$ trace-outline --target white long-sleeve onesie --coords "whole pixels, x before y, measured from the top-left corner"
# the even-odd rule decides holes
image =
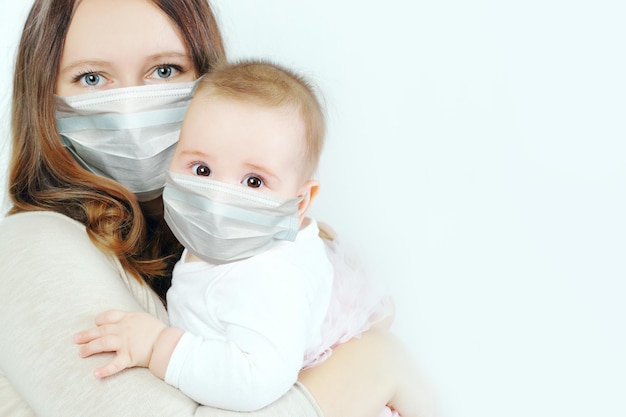
[[[295,383],[299,371],[306,361],[324,352],[314,352],[320,347],[321,327],[327,313],[332,291],[333,269],[328,259],[314,220],[299,232],[295,242],[282,242],[260,255],[241,261],[218,265],[201,262],[184,262],[185,253],[175,268],[172,286],[167,294],[169,315],[172,325],[184,329],[185,333],[174,350],[167,369],[165,380],[202,404],[241,411],[256,410],[281,397]]]

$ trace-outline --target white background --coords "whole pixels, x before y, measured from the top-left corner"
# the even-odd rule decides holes
[[[249,56],[270,58],[293,67],[313,79],[325,93],[331,128],[319,175],[323,187],[313,214],[333,225],[345,241],[354,245],[372,272],[386,282],[397,299],[398,315],[394,330],[405,341],[432,380],[448,417],[626,416],[626,264],[626,159],[626,8],[621,0],[432,1],[236,0],[214,0],[232,58]],[[0,24],[0,110],[2,134],[6,138],[8,97],[14,48],[28,2],[3,2]]]

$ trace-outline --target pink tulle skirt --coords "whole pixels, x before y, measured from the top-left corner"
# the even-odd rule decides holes
[[[397,411],[393,410],[388,407],[384,407],[384,408],[378,417],[400,417],[399,413]]]
[[[356,257],[339,241],[335,238],[334,240],[323,240],[326,244],[327,254],[334,268],[333,292],[328,312],[321,331],[322,339],[320,344],[306,355],[303,369],[317,365],[327,359],[332,353],[332,348],[353,338],[358,337],[372,326],[385,321],[386,325],[390,325],[394,312],[394,305],[390,296],[385,295],[369,276]]]

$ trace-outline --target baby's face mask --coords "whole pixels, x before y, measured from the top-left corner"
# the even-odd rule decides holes
[[[93,173],[115,180],[126,187],[136,195],[139,201],[150,201],[161,195],[165,182],[165,175],[179,136],[182,121],[197,84],[198,80],[193,82],[157,84],[107,90],[67,97],[55,96],[57,128],[63,144],[81,166]]]
[[[168,172],[163,197],[166,222],[179,241],[196,256],[210,263],[219,264],[243,259],[257,255],[271,248],[280,241],[292,241],[296,239],[299,226],[298,206],[302,197],[287,199],[262,193],[240,186],[236,186],[211,180],[207,178]]]

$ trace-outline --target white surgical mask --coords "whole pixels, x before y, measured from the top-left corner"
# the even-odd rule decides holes
[[[165,175],[178,140],[181,124],[197,82],[167,83],[106,90],[69,97],[56,97],[56,115],[57,127],[64,145],[84,168],[99,175],[115,180],[137,195],[138,201],[148,201],[157,197],[162,193]]]
[[[168,172],[166,176],[166,183],[163,194],[165,213],[165,219],[173,233],[188,250],[203,260],[213,263],[223,263],[247,258],[262,253],[281,240],[294,241],[299,228],[298,205],[302,198],[285,199],[261,193],[257,191],[216,181],[201,177]]]

